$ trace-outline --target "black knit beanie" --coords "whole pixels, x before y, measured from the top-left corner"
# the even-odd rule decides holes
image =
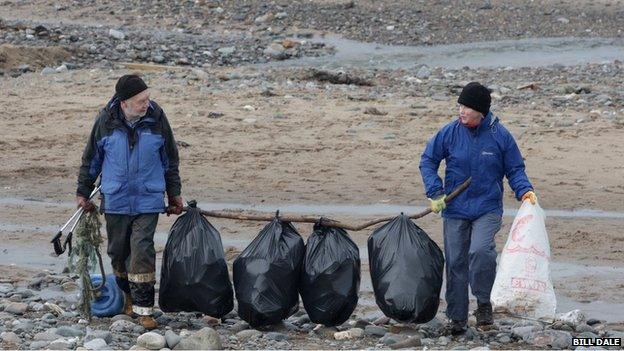
[[[116,84],[115,88],[117,97],[122,101],[126,100],[140,93],[148,88],[145,82],[137,75],[125,75],[120,77]]]
[[[458,103],[473,109],[481,113],[485,116],[489,111],[491,103],[491,99],[490,92],[486,87],[477,82],[471,82],[466,85],[463,89],[458,99]]]

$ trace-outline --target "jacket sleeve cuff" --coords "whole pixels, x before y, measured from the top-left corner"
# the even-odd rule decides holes
[[[442,188],[435,191],[431,192],[427,194],[428,198],[432,199],[436,199],[441,197],[445,195],[445,192],[443,188]]]
[[[534,191],[533,188],[529,187],[525,187],[516,192],[516,199],[519,201],[521,201],[523,195],[530,191]]]

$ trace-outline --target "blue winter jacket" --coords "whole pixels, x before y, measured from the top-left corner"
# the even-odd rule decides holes
[[[508,130],[499,123],[499,119],[489,112],[477,128],[471,129],[461,124],[458,119],[444,126],[428,143],[422,155],[419,167],[428,198],[435,198],[451,192],[468,178],[472,177],[471,185],[455,199],[449,203],[442,213],[443,217],[473,220],[487,213],[503,214],[503,176],[507,177],[509,184],[518,200],[528,191],[534,189],[526,176],[524,162],[515,140]],[[444,183],[437,174],[441,160],[445,160],[446,166]]]
[[[163,111],[155,102],[151,101],[147,114],[132,126],[126,122],[117,99],[113,98],[100,113],[95,123],[82,157],[82,163],[79,174],[77,194],[87,198],[94,187],[94,183],[101,172],[102,212],[109,214],[133,215],[145,213],[159,213],[165,210],[164,197],[165,190],[170,197],[180,195],[181,185],[178,168],[178,152],[171,128]]]

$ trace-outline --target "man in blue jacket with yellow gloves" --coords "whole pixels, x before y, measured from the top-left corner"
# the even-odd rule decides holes
[[[108,253],[118,285],[124,292],[125,301],[124,312],[130,315],[138,315],[138,322],[147,329],[157,328],[156,322],[151,316],[155,292],[155,251],[153,238],[159,214],[166,210],[168,214],[178,214],[182,212],[181,184],[178,167],[179,162],[177,146],[171,128],[164,112],[150,97],[150,92],[144,81],[138,75],[123,75],[115,85],[115,95],[99,113],[84,151],[78,178],[77,204],[89,212],[95,207],[88,199],[97,178],[101,174],[101,190],[102,198],[101,211],[105,214],[108,244]],[[164,193],[168,195],[169,205],[165,210]]]
[[[420,168],[427,196],[431,201],[431,210],[436,213],[442,211],[443,223],[444,248],[446,260],[446,289],[447,315],[450,320],[449,331],[454,335],[463,333],[466,329],[469,302],[468,285],[477,300],[478,306],[475,315],[478,326],[493,324],[490,296],[496,273],[496,254],[494,237],[501,227],[503,208],[503,177],[506,177],[518,200],[536,202],[536,196],[525,172],[525,165],[518,147],[512,135],[490,111],[491,98],[488,88],[476,82],[471,82],[464,87],[458,99],[459,107],[459,118],[443,127],[428,143],[421,157]],[[470,177],[472,178],[470,186],[449,204],[444,203],[446,195]],[[446,164],[444,183],[438,175],[438,168],[443,159]]]

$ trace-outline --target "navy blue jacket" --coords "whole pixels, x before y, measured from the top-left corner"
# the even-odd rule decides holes
[[[507,177],[509,184],[518,200],[528,191],[534,189],[526,176],[524,162],[515,140],[508,130],[489,112],[477,128],[471,129],[461,124],[458,119],[444,126],[428,143],[421,157],[420,170],[427,196],[432,199],[451,192],[468,178],[472,177],[471,185],[448,205],[442,213],[443,217],[473,220],[487,213],[503,213],[503,176]],[[446,166],[444,182],[438,175],[438,170],[441,160],[445,160]]]
[[[181,195],[181,184],[178,167],[179,161],[177,148],[170,125],[163,110],[151,100],[147,114],[132,126],[127,125],[118,100],[114,97],[101,112],[96,120],[83,154],[78,180],[77,195],[88,197],[94,187],[94,183],[101,172],[102,212],[110,214],[118,214],[133,215],[145,213],[159,213],[165,210],[164,197],[165,190],[169,196]]]

